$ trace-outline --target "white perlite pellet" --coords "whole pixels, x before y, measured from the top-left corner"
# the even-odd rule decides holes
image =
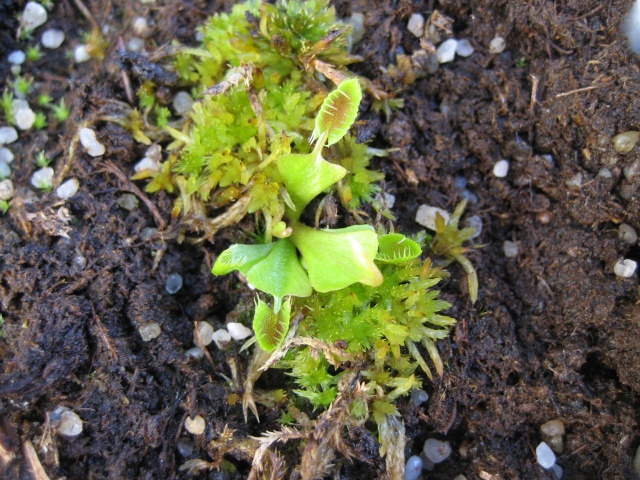
[[[7,58],[8,62],[14,65],[20,65],[25,62],[26,56],[26,55],[23,51],[17,50],[10,53]]]
[[[0,160],[0,180],[3,180],[7,178],[11,175],[11,169],[7,162]]]
[[[603,167],[598,173],[598,177],[606,179],[610,179],[613,176],[611,170],[607,167]]]
[[[457,45],[458,41],[452,38],[446,40],[440,44],[436,50],[436,55],[439,63],[447,63],[452,61],[455,57]]]
[[[200,321],[197,325],[197,331],[194,331],[194,344],[198,346],[202,345],[205,346],[209,345],[212,342],[214,330],[212,325],[205,321]]]
[[[32,127],[35,122],[36,118],[36,113],[29,107],[21,108],[14,112],[14,117],[17,127],[21,130],[28,130]]]
[[[640,0],[636,0],[625,19],[623,28],[629,40],[632,51],[640,55]]]
[[[638,446],[633,461],[633,466],[636,473],[636,474],[640,475],[640,446]]]
[[[49,29],[42,34],[41,41],[42,45],[46,48],[51,49],[57,49],[64,42],[65,36],[64,32],[58,29]]]
[[[78,45],[74,50],[74,61],[77,63],[81,63],[89,61],[91,58],[91,56],[88,51],[86,45]]]
[[[49,167],[44,167],[34,172],[31,178],[31,183],[34,187],[39,189],[46,190],[51,189],[52,187],[54,172],[53,168]]]
[[[415,221],[421,225],[431,230],[435,231],[436,225],[436,215],[438,214],[443,217],[446,225],[449,221],[449,213],[444,210],[440,208],[428,205],[421,205],[418,209],[416,213]]]
[[[443,441],[445,442],[432,438],[426,440],[423,449],[425,456],[431,461],[436,464],[440,463],[445,460],[450,456],[452,450],[449,442]]]
[[[556,480],[561,480],[563,475],[563,470],[559,465],[555,464],[554,464],[551,469],[553,471]]]
[[[6,126],[4,127],[0,127],[0,145],[10,144],[14,142],[18,139],[18,134],[15,128],[10,126]]]
[[[140,52],[144,50],[145,46],[145,41],[142,39],[138,37],[132,37],[127,43],[127,50],[131,52]]]
[[[462,39],[457,42],[456,50],[456,54],[462,57],[468,57],[472,55],[475,51],[473,47],[468,39]]]
[[[26,5],[22,15],[21,23],[23,28],[28,31],[33,30],[45,23],[48,19],[48,15],[46,9],[40,4],[36,2],[30,1]]]
[[[79,187],[79,181],[75,178],[71,178],[61,184],[56,190],[56,195],[61,199],[66,200],[73,197],[78,191]]]
[[[623,278],[628,278],[634,275],[637,268],[637,262],[630,259],[623,259],[614,264],[613,270],[616,276]]]
[[[5,147],[0,147],[0,161],[8,164],[12,162],[15,158],[13,152],[7,148]]]
[[[185,91],[181,91],[177,93],[172,102],[173,109],[177,115],[184,115],[188,114],[191,110],[193,106],[193,99],[189,93]]]
[[[137,173],[144,170],[160,171],[160,166],[158,163],[147,157],[145,157],[137,163],[134,167],[134,171]]]
[[[395,196],[389,193],[385,192],[378,192],[375,197],[374,200],[381,205],[385,205],[387,209],[392,209],[394,205],[396,200]]]
[[[229,332],[225,329],[219,329],[214,332],[212,337],[214,342],[219,349],[224,349],[231,341],[231,336]]]
[[[577,173],[565,182],[566,185],[571,188],[580,188],[582,184],[583,178],[582,173]]]
[[[63,406],[59,406],[50,415],[51,420],[58,434],[68,437],[74,437],[79,435],[83,430],[83,426],[81,418],[73,411]]]
[[[503,242],[503,250],[505,257],[510,258],[514,258],[518,255],[519,251],[519,249],[516,243],[508,240],[507,240]]]
[[[415,389],[411,391],[411,399],[414,404],[414,405],[419,406],[428,401],[429,397],[428,393],[424,390],[420,389]]]
[[[13,183],[9,178],[4,180],[0,181],[0,200],[8,201],[13,197],[15,192]]]
[[[418,13],[413,13],[408,21],[407,28],[411,34],[419,38],[424,34],[424,30],[425,22],[424,16]]]
[[[618,229],[618,238],[624,243],[631,245],[635,244],[638,238],[637,233],[634,228],[630,225],[625,223],[621,223]]]
[[[95,131],[89,128],[81,128],[79,131],[79,135],[80,141],[83,146],[86,150],[89,155],[96,157],[104,155],[105,151],[105,147],[97,140]]]
[[[194,347],[188,350],[187,349],[186,355],[188,358],[199,359],[203,358],[204,356],[204,349],[200,347]]]
[[[503,178],[507,176],[510,166],[510,165],[509,161],[503,159],[497,162],[496,163],[493,168],[493,175],[498,178]]]
[[[167,278],[165,285],[165,290],[171,295],[173,295],[180,291],[183,285],[183,277],[178,273],[171,273]],[[137,197],[136,199],[136,208],[137,206]],[[131,210],[133,209],[128,209]]]
[[[133,24],[133,32],[140,37],[146,38],[150,33],[148,22],[145,17],[137,17]]]
[[[541,442],[536,448],[536,455],[537,463],[546,469],[552,468],[555,463],[556,459],[555,453],[552,450],[545,442]]]
[[[139,334],[144,342],[148,342],[158,337],[161,333],[161,326],[157,323],[153,322],[140,326],[138,329]]]
[[[547,422],[541,425],[540,428],[542,434],[550,436],[559,435],[564,435],[565,431],[564,424],[561,420],[555,419]]]
[[[422,459],[418,456],[410,456],[405,465],[404,480],[416,480],[420,477],[423,468],[423,464]]]
[[[203,417],[197,414],[193,419],[190,417],[185,418],[185,429],[190,433],[194,435],[199,435],[205,432],[206,423]]]
[[[503,37],[499,36],[495,36],[491,41],[489,45],[489,52],[492,54],[499,54],[503,52],[506,48],[506,41]]]
[[[230,322],[226,325],[228,332],[229,330],[230,335],[234,340],[239,341],[243,340],[247,338],[253,334],[252,330],[241,323],[235,322]]]

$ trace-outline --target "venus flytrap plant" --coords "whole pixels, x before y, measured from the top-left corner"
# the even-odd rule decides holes
[[[170,116],[157,94],[156,80],[145,79],[139,91],[139,109],[125,115],[128,128],[142,144],[149,139],[165,144],[169,153],[159,170],[139,172],[133,179],[151,178],[146,191],[164,190],[177,195],[171,215],[182,218],[172,235],[182,239],[188,230],[211,240],[220,229],[236,224],[250,213],[263,225],[260,244],[231,246],[219,255],[211,271],[217,276],[239,271],[259,292],[252,318],[256,344],[244,380],[243,407],[246,420],[249,408],[258,417],[255,401],[270,395],[253,395],[254,385],[263,371],[271,367],[286,368],[296,385],[285,412],[302,426],[293,437],[290,430],[268,433],[256,454],[250,478],[259,478],[270,443],[307,438],[299,470],[304,478],[314,478],[329,470],[334,451],[349,451],[341,441],[344,429],[362,426],[370,419],[376,421],[389,472],[399,472],[403,467],[403,425],[395,400],[421,385],[420,369],[430,378],[444,371],[436,341],[447,337],[455,320],[439,313],[449,307],[434,288],[447,273],[422,256],[421,239],[373,230],[358,209],[365,203],[372,203],[384,174],[369,169],[370,158],[383,155],[347,134],[357,117],[363,85],[374,100],[374,109],[383,100],[387,115],[394,100],[365,79],[354,79],[345,66],[358,59],[347,54],[346,26],[337,21],[328,0],[280,0],[273,2],[250,0],[235,5],[229,13],[212,16],[201,29],[202,43],[195,48],[176,45],[171,57],[182,88],[188,87],[196,100],[189,115]],[[321,230],[303,223],[312,200],[328,192],[361,225]],[[460,261],[466,251],[458,249],[462,238],[458,232],[447,231],[427,245],[438,251],[441,237],[452,239],[454,248],[440,256]],[[323,412],[313,421],[301,410],[306,401]],[[317,71],[338,86],[327,94],[318,80]]]
[[[315,148],[309,154],[287,154],[275,159],[290,201],[285,213],[288,226],[279,221],[270,232],[279,239],[274,242],[260,245],[234,245],[220,255],[211,272],[216,275],[222,275],[238,269],[255,288],[274,297],[274,308],[268,313],[266,303],[258,303],[253,325],[260,348],[270,352],[278,347],[284,337],[290,314],[280,314],[280,307],[287,296],[308,297],[313,291],[324,292],[342,289],[356,282],[376,287],[382,283],[382,276],[374,262],[378,249],[378,237],[372,227],[364,225],[331,230],[317,230],[302,224],[299,220],[304,209],[315,197],[341,180],[348,172],[343,167],[326,161],[322,156],[323,147],[335,144],[344,136],[355,120],[362,97],[361,87],[355,78],[344,81],[325,98],[316,120],[312,138],[317,139]]]

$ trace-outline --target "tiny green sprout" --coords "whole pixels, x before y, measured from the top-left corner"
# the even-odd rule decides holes
[[[8,201],[4,200],[0,200],[0,213],[4,214],[2,215],[6,214],[10,207],[10,205]]]
[[[156,113],[156,120],[158,127],[163,128],[168,125],[168,121],[171,115],[171,111],[166,107],[158,107],[155,109]]]
[[[41,49],[39,44],[34,44],[36,45],[29,46],[26,51],[26,56],[28,60],[32,62],[36,62],[42,58],[44,54],[43,53]]]
[[[65,104],[64,98],[61,98],[58,105],[52,105],[51,107],[54,118],[60,122],[67,120],[70,114],[70,110]]]
[[[42,112],[37,112],[35,118],[35,120],[33,126],[38,130],[42,130],[42,129],[47,127],[48,125],[47,119],[46,115]]]
[[[50,95],[46,93],[43,93],[38,95],[37,100],[37,104],[40,106],[45,107],[49,107],[53,99]]]
[[[527,58],[524,56],[520,56],[515,62],[515,66],[519,68],[523,68],[526,67],[527,63]]]
[[[47,158],[45,153],[44,151],[40,151],[36,156],[35,161],[36,165],[40,168],[43,168],[48,166],[51,161],[51,160]]]
[[[13,83],[14,90],[16,94],[21,97],[26,96],[29,92],[33,83],[33,78],[21,76],[17,76]]]
[[[4,118],[7,123],[11,125],[15,125],[15,119],[13,111],[13,104],[14,96],[12,92],[6,89],[0,99],[0,106],[2,110]]]
[[[2,328],[4,324],[4,319],[1,313],[0,316],[0,337],[2,337],[3,333]],[[1,201],[0,204],[0,211],[2,208],[2,202],[6,203],[5,201]],[[5,213],[6,213],[6,211],[2,212]]]
[[[455,261],[461,265],[467,274],[467,278],[469,293],[472,303],[476,303],[478,292],[478,282],[476,270],[465,255],[470,249],[461,245],[473,236],[476,230],[472,227],[459,229],[458,225],[467,203],[464,199],[456,207],[448,223],[446,223],[443,217],[439,214],[436,215],[435,225],[436,227],[435,234],[427,244],[432,253],[443,258],[447,265]]]

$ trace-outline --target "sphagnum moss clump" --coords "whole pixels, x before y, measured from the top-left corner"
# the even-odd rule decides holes
[[[437,283],[448,274],[424,257],[421,240],[367,225],[358,209],[363,202],[371,202],[383,175],[369,169],[369,161],[376,151],[356,142],[349,132],[360,108],[364,85],[378,102],[382,93],[346,70],[347,64],[359,60],[347,53],[347,27],[336,20],[335,13],[326,0],[307,1],[291,0],[269,4],[251,0],[211,19],[200,31],[200,47],[174,47],[174,66],[185,89],[196,99],[190,114],[172,117],[156,98],[156,85],[148,79],[139,88],[140,110],[131,111],[126,122],[138,141],[168,140],[170,154],[158,170],[142,170],[135,178],[148,178],[147,191],[165,190],[178,196],[172,214],[181,217],[180,227],[211,239],[219,229],[238,223],[247,213],[257,213],[263,242],[251,245],[236,244],[219,254],[212,271],[219,276],[238,270],[261,293],[255,304],[253,323],[257,343],[244,382],[243,407],[258,416],[257,403],[284,404],[282,420],[293,425],[264,435],[255,453],[250,478],[279,478],[289,468],[273,449],[274,444],[305,439],[298,471],[302,478],[318,478],[330,472],[337,452],[347,457],[353,455],[343,439],[346,430],[374,420],[390,478],[400,478],[404,464],[404,426],[394,401],[421,385],[422,374],[433,380],[432,367],[442,376],[444,367],[435,342],[447,337],[455,320],[442,314],[450,305],[438,298]],[[321,230],[305,223],[304,212],[313,200],[326,192],[333,192],[359,225]],[[254,384],[262,372],[270,367],[281,368],[294,379],[290,392],[254,395]],[[460,234],[455,224],[449,230],[437,231],[430,245],[440,255],[460,261],[465,231]],[[308,405],[320,413],[314,421],[304,411]],[[203,468],[219,468],[220,464],[202,461]]]
[[[267,239],[285,214],[288,199],[281,172],[273,161],[284,154],[308,154],[316,116],[331,87],[319,80],[325,75],[336,83],[354,76],[345,69],[348,64],[358,60],[346,52],[348,27],[336,20],[334,10],[326,0],[301,1],[280,1],[272,5],[251,0],[233,7],[231,13],[215,15],[200,29],[201,45],[197,47],[177,47],[174,65],[182,83],[196,99],[191,114],[186,118],[167,119],[166,108],[156,101],[156,85],[149,81],[144,82],[138,92],[145,121],[155,121],[157,127],[175,139],[169,147],[176,152],[159,171],[144,171],[137,174],[136,179],[151,178],[146,190],[152,192],[162,189],[179,192],[172,214],[182,217],[181,225],[192,231],[200,231],[210,240],[220,228],[236,224],[248,213],[257,213],[264,221]],[[335,161],[348,169],[342,183],[342,203],[355,211],[361,201],[369,201],[376,192],[380,174],[367,169],[374,151],[355,143],[349,135],[333,147]],[[220,209],[227,209],[221,216],[213,214]],[[327,146],[337,143],[328,139]]]

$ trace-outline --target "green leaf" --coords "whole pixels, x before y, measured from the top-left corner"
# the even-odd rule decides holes
[[[362,90],[358,81],[355,77],[351,79],[343,80],[338,87],[334,90],[325,98],[315,122],[315,128],[312,134],[312,139],[320,139],[323,135],[327,136],[326,146],[332,145],[338,142],[347,132],[357,117],[359,105],[362,99]]]
[[[311,285],[309,279],[298,258],[295,246],[287,239],[281,239],[270,244],[254,245],[234,245],[221,254],[214,265],[212,273],[216,275],[223,275],[235,270],[239,270],[254,287],[275,297],[282,298],[289,295],[301,297],[309,296],[312,292]]]
[[[267,352],[271,352],[281,345],[288,331],[289,327],[291,308],[291,303],[290,299],[284,303],[278,314],[274,313],[266,303],[259,299],[254,312],[253,327],[258,342],[261,348]]]
[[[321,157],[319,150],[308,154],[292,154],[279,157],[277,164],[287,190],[296,207],[296,213],[293,217],[298,218],[308,203],[319,194],[340,180],[347,174],[347,170],[341,166],[328,162]]]
[[[268,255],[253,266],[246,274],[247,280],[258,289],[278,298],[282,298],[289,295],[304,297],[311,295],[312,291],[307,274],[300,264],[295,247],[289,239],[281,239],[273,243],[274,247]]]
[[[418,257],[422,252],[420,245],[416,242],[401,234],[395,233],[391,233],[378,236],[379,250],[375,260],[385,263],[400,264]]]
[[[297,223],[290,238],[301,253],[307,269],[311,285],[317,292],[325,292],[339,290],[357,282],[371,286],[378,286],[382,284],[383,277],[373,261],[378,249],[378,238],[373,228],[365,225],[329,230],[317,230]]]
[[[247,245],[238,244],[233,245],[220,254],[212,269],[212,274],[217,275],[225,275],[237,269],[246,276],[250,268],[269,254],[275,245],[274,242],[269,244]]]

